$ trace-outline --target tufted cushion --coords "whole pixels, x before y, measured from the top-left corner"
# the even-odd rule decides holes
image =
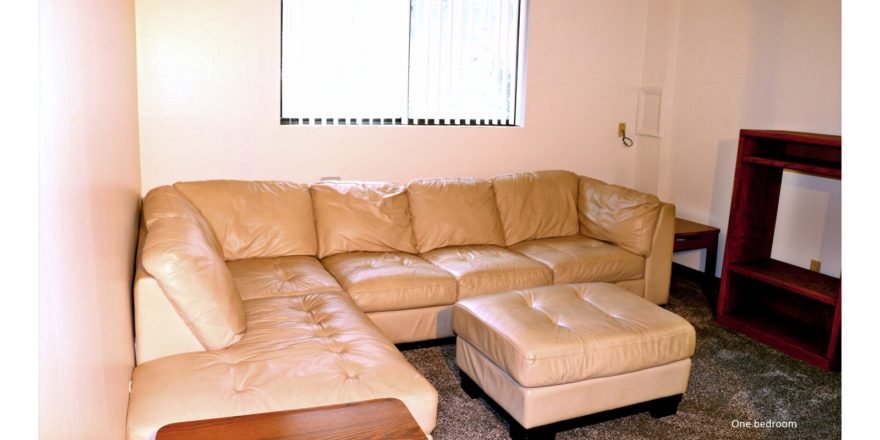
[[[643,278],[645,269],[645,258],[615,246],[593,239],[577,235],[569,237],[560,237],[526,241],[514,245],[510,249],[542,263],[553,270],[553,283],[560,284],[591,282],[614,282],[639,279]]]
[[[538,387],[571,383],[588,379],[612,376],[667,364],[688,358],[693,354],[695,345],[695,330],[688,321],[660,307],[610,284],[602,283],[548,286],[469,298],[459,301],[453,308],[453,327],[456,334],[478,349],[524,387]]]
[[[505,235],[505,244],[512,245],[525,240],[552,237],[574,235],[578,233],[578,223],[577,212],[578,176],[568,171],[540,171],[499,176],[493,178],[493,185]]]
[[[422,255],[424,259],[454,275],[458,283],[458,299],[477,295],[552,284],[553,276],[549,268],[540,263],[511,251],[497,246],[457,246],[434,250]]]
[[[366,312],[401,310],[452,304],[456,299],[456,282],[452,275],[416,256],[403,253],[378,253],[356,252],[331,256],[322,261],[327,270],[336,278],[360,309]]]
[[[408,185],[409,204],[411,208],[413,229],[418,249],[421,254],[440,247],[468,245],[504,245],[504,235],[496,204],[491,181],[487,180],[463,178],[413,180]]]
[[[296,295],[329,291],[337,291],[342,290],[337,281],[324,268],[316,258],[308,256],[292,256],[288,257],[264,258],[231,261],[226,263],[234,278],[241,298],[245,300],[266,297]]]
[[[660,213],[661,203],[656,196],[615,185],[610,185],[601,181],[581,176],[579,182],[578,210],[580,233],[586,236],[609,242],[638,255],[647,256],[651,253],[652,241]]]
[[[127,427],[129,438],[135,440],[151,439],[160,427],[176,422],[294,409],[389,397],[402,400],[423,430],[428,433],[435,427],[438,401],[437,391],[406,360],[343,292],[324,292],[290,297],[262,298],[244,302],[249,329],[239,343],[222,350],[175,355],[140,364],[133,372]]]
[[[223,246],[223,254],[226,260],[297,255],[316,255],[316,240],[312,206],[307,185],[284,182],[219,180],[217,181],[181,182],[173,185],[196,205],[211,225]]]
[[[397,251],[415,253],[416,249],[411,226],[409,205],[404,186],[391,183],[345,182],[321,182],[311,186],[310,190],[312,195],[318,241],[318,256],[322,258],[339,253],[360,251],[373,252]]]

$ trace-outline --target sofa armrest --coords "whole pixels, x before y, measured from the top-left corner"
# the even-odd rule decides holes
[[[133,294],[136,360],[138,365],[151,360],[180,353],[205,351],[204,347],[197,339],[174,308],[155,278],[149,275],[144,268],[142,262],[143,249],[146,233],[146,228],[142,221],[139,232]]]
[[[578,200],[578,216],[581,235],[607,242],[645,258],[644,282],[643,297],[657,304],[665,304],[668,300],[671,271],[671,263],[674,240],[675,206],[661,202],[656,196],[620,186],[610,184],[588,177],[580,176]]]
[[[645,287],[644,298],[656,304],[664,304],[668,302],[671,274],[675,227],[675,206],[667,203],[662,203],[656,227],[653,236],[651,252],[646,258],[645,265]]]
[[[652,254],[653,238],[662,204],[656,196],[617,185],[610,184],[591,178],[580,176],[577,207],[578,211],[579,230],[581,235],[607,242],[640,256],[647,257]]]

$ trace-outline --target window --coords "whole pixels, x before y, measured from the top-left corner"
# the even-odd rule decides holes
[[[281,123],[295,125],[478,125],[512,126],[519,124],[518,87],[522,43],[521,0],[282,0]]]

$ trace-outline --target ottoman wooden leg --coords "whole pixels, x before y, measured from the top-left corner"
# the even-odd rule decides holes
[[[482,391],[478,385],[468,376],[462,371],[459,371],[461,379],[461,386],[463,390],[470,398],[475,399],[481,397]]]
[[[651,402],[649,411],[653,418],[658,418],[675,415],[677,412],[678,406],[682,399],[682,394],[657,399]]]
[[[511,418],[510,423],[509,434],[512,440],[554,440],[557,433],[548,426],[542,426],[529,429],[524,428],[517,422]]]

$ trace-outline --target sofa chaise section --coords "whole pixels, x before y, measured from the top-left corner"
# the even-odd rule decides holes
[[[129,439],[150,440],[159,428],[169,423],[311,407],[388,397],[402,400],[425,433],[431,433],[436,422],[438,399],[436,391],[404,358],[396,348],[351,301],[344,292],[324,292],[294,296],[253,299],[244,302],[248,329],[241,340],[225,349],[180,354],[140,364],[133,373],[128,425]]]
[[[317,244],[311,198],[308,185],[277,182],[218,180],[214,181],[184,182],[156,188],[145,196],[137,259],[133,298],[135,313],[136,355],[138,364],[170,355],[208,349],[195,335],[153,272],[146,267],[145,246],[154,241],[155,227],[172,219],[186,219],[202,228],[212,252],[203,256],[224,263],[222,270],[223,277],[231,277],[237,298],[248,299],[342,290],[334,277],[328,273],[316,258]]]
[[[248,240],[249,230],[284,227],[266,222],[279,211],[253,212],[253,223],[236,216],[234,210],[244,210],[248,207],[232,205],[232,212],[218,212],[197,207],[174,186],[154,189],[145,197],[143,242],[138,258],[140,271],[148,272],[156,284],[138,294],[156,294],[156,286],[174,311],[162,318],[176,317],[194,337],[197,349],[146,360],[141,359],[133,374],[128,423],[129,438],[150,438],[164,425],[179,421],[232,416],[390,397],[402,400],[426,433],[430,433],[436,421],[437,395],[432,386],[409,365],[395,347],[352,301],[347,293],[322,286],[296,282],[291,270],[303,267],[320,281],[330,277],[314,256],[277,256],[275,252],[293,253],[306,252],[293,246],[280,247],[270,240]],[[218,238],[209,224],[210,218],[237,219]],[[223,255],[230,250],[228,241],[258,243],[258,247],[233,247],[239,260],[225,262]],[[222,182],[226,188],[254,190],[252,183]],[[281,285],[265,282],[268,276],[292,280]],[[251,289],[246,296],[256,297],[242,302],[239,286]],[[272,192],[278,186],[257,186],[257,193]],[[308,235],[296,237],[288,244],[308,243]],[[151,327],[142,327],[149,339],[159,333]],[[147,324],[161,327],[162,322],[144,319]],[[151,310],[136,309],[140,314]],[[293,291],[304,286],[306,291]]]

